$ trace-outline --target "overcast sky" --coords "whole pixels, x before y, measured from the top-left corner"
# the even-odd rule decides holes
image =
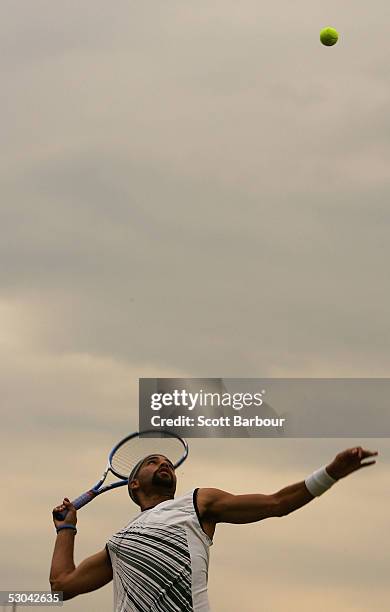
[[[46,588],[54,536],[49,511],[65,495],[76,496],[99,475],[109,446],[137,425],[138,377],[389,376],[390,141],[389,2],[352,0],[262,2],[225,0],[116,2],[112,6],[101,0],[59,3],[2,0],[0,11],[1,128],[0,279],[0,372],[3,472],[1,588]],[[287,608],[292,612],[365,612],[388,605],[390,443],[383,440],[195,440],[191,446],[191,457],[180,473],[180,493],[196,486],[215,486],[236,492],[270,492],[303,478],[343,448],[358,443],[380,451],[379,464],[352,477],[294,515],[249,526],[219,526],[212,549],[209,584],[213,612],[279,612]],[[123,489],[98,500],[80,513],[76,561],[99,550],[134,511]],[[65,605],[71,612],[112,610],[112,585]],[[328,24],[340,30],[340,43],[329,49],[319,43],[319,30]]]

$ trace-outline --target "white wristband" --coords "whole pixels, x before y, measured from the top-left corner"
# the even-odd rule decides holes
[[[322,467],[309,476],[305,481],[306,488],[315,498],[321,495],[337,482],[337,481],[330,477],[325,468],[326,467]]]

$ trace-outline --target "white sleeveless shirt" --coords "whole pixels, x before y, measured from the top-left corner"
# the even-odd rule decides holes
[[[179,498],[165,501],[152,508],[139,513],[127,526],[112,536],[108,542],[107,547],[113,568],[114,606],[115,612],[210,612],[207,591],[209,552],[212,541],[203,530],[200,523],[196,500],[198,488]]]

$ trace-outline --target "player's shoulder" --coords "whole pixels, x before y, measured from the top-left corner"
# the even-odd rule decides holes
[[[223,490],[216,488],[198,488],[196,495],[196,499],[197,507],[199,515],[203,518],[208,516],[211,512],[215,504],[224,499],[231,496],[231,494]]]

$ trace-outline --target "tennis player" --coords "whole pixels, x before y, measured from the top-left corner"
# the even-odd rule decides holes
[[[197,488],[175,499],[176,479],[174,467],[168,458],[162,455],[150,455],[139,461],[130,474],[128,488],[130,497],[141,510],[126,526],[111,537],[104,549],[75,566],[73,557],[77,518],[75,510],[67,497],[53,511],[68,510],[63,521],[54,520],[57,533],[50,574],[52,591],[63,591],[65,600],[98,589],[114,579],[114,612],[209,612],[207,589],[209,551],[217,524],[222,522],[239,524],[256,522],[271,517],[283,517],[297,510],[325,492],[339,480],[360,469],[374,464],[376,460],[362,461],[378,454],[358,446],[339,453],[332,462],[316,471],[304,481],[293,484],[271,495],[258,494],[236,495],[214,488]]]

